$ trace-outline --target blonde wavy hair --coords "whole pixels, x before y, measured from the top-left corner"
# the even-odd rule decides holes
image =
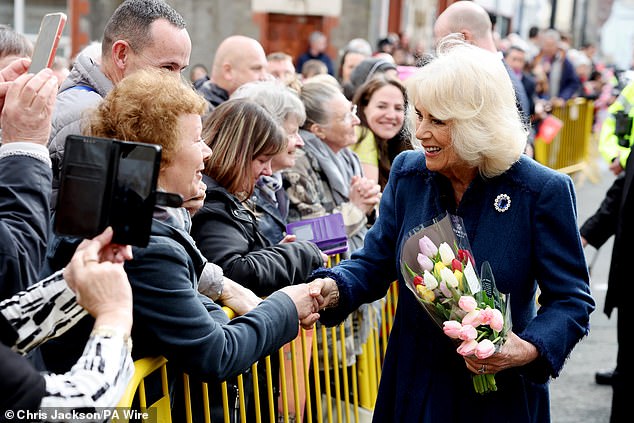
[[[437,56],[406,81],[407,90],[413,104],[417,109],[423,108],[436,118],[450,123],[453,146],[458,156],[471,166],[477,167],[483,177],[494,177],[508,170],[520,157],[524,150],[529,132],[523,123],[517,108],[515,94],[511,80],[501,58],[492,53],[467,43],[453,34],[442,39],[437,48]]]
[[[119,82],[90,116],[88,126],[84,132],[94,136],[159,145],[162,147],[161,167],[168,167],[179,146],[178,142],[180,135],[177,124],[180,116],[188,114],[203,115],[207,110],[207,102],[191,86],[172,73],[161,69],[149,68],[134,72]]]

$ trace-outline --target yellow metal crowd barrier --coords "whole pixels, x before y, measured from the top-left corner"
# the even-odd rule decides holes
[[[352,364],[347,363],[346,344],[342,340],[355,334],[346,334],[346,330],[352,331],[353,325],[341,325],[331,328],[319,326],[309,330],[301,329],[297,338],[278,350],[279,374],[273,374],[270,356],[251,366],[252,397],[254,401],[255,423],[266,422],[346,423],[370,421],[378,390],[382,364],[397,304],[398,287],[395,281],[386,295],[380,316],[380,323],[371,329],[361,353]],[[162,357],[135,360],[135,371],[133,379],[119,406],[148,412],[148,418],[142,421],[150,423],[172,421],[167,378],[167,360]],[[246,397],[243,375],[237,377],[239,405],[237,411],[230,407],[226,381],[220,386],[223,414],[222,420],[217,422],[212,420],[210,409],[208,385],[195,383],[190,386],[190,377],[184,373],[182,392],[172,392],[172,398],[179,394],[185,401],[185,419],[188,423],[193,421],[193,415],[203,415],[206,423],[247,422]],[[162,397],[149,405],[146,399],[144,379],[160,371]],[[191,389],[202,389],[202,404],[192,401]],[[258,372],[265,372],[266,386],[259,386]],[[274,397],[274,380],[279,386],[279,398]],[[225,308],[230,318],[234,317],[233,311]],[[267,401],[269,406],[262,408],[261,400]],[[262,409],[268,410],[268,415],[262,416]],[[116,423],[128,423],[125,419],[120,419]],[[322,332],[318,338],[316,331]],[[278,415],[273,414],[277,407]]]
[[[135,370],[133,377],[117,407],[130,409],[133,405],[133,401],[137,398],[139,406],[139,410],[142,414],[147,412],[149,417],[145,420],[152,423],[171,423],[171,411],[166,366],[167,360],[163,357],[149,357],[137,360],[134,362]],[[160,372],[161,388],[161,396],[153,402],[148,404],[146,395],[145,378],[156,372]],[[115,423],[127,423],[128,421],[123,414],[112,420]]]
[[[590,161],[590,149],[592,137],[592,128],[594,116],[594,106],[593,102],[584,98],[574,98],[567,101],[565,105],[557,107],[553,107],[552,114],[563,122],[563,126],[552,142],[546,143],[543,139],[535,138],[535,160],[551,168],[570,175],[579,172],[583,172],[591,177],[589,173]]]

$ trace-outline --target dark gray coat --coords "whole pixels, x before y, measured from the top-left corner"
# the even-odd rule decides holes
[[[259,231],[255,216],[224,188],[208,176],[204,176],[203,180],[207,186],[205,205],[193,216],[191,233],[203,255],[210,261],[222,267],[225,275],[250,289],[260,296],[265,296],[282,287],[305,282],[311,271],[324,264],[319,248],[311,241],[297,241],[289,243],[271,245]]]

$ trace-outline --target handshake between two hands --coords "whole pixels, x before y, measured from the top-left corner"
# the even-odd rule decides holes
[[[279,290],[288,295],[296,305],[301,326],[306,329],[310,329],[320,317],[319,311],[322,310],[330,305],[334,305],[338,297],[338,289],[333,279],[316,279],[308,283],[288,286]]]
[[[287,286],[279,290],[290,297],[296,307],[301,326],[306,329],[310,329],[320,317],[319,311],[330,305],[332,305],[338,297],[338,292],[336,284],[333,279],[317,279],[308,283]],[[223,290],[217,301],[223,305],[229,307],[239,315],[245,314],[257,306],[263,300],[254,294],[251,290],[228,278],[225,278]]]

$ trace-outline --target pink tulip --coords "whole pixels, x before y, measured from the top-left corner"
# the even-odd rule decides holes
[[[493,309],[492,313],[492,317],[490,320],[489,326],[494,330],[498,332],[502,331],[502,330],[504,326],[504,320],[501,311],[497,309]]]
[[[481,310],[472,310],[463,317],[462,322],[463,325],[472,325],[470,326],[476,327],[482,324],[483,320],[481,312]]]
[[[460,355],[465,356],[469,356],[474,354],[475,350],[477,347],[478,342],[474,340],[471,340],[467,341],[463,341],[457,349],[457,351]]]
[[[482,324],[486,324],[490,326],[494,330],[498,332],[503,329],[504,322],[503,317],[500,311],[496,309],[492,309],[488,307],[484,310],[482,310]]]
[[[422,271],[426,271],[424,270],[430,271],[432,270],[434,265],[430,258],[425,255],[421,253],[417,253],[417,261]]]
[[[485,359],[491,356],[495,351],[495,346],[489,339],[485,339],[480,341],[477,346],[475,350],[475,354],[478,359]]]
[[[474,310],[477,306],[477,302],[474,297],[470,296],[461,296],[458,304],[461,309],[467,312],[470,312]]]
[[[475,328],[473,326],[469,325],[463,325],[461,329],[460,330],[459,338],[463,340],[464,341],[473,340],[477,338],[477,332]]]
[[[423,236],[419,241],[419,246],[420,252],[430,258],[434,257],[438,252],[438,249],[434,243],[427,236]]]
[[[460,335],[460,331],[462,327],[462,325],[458,322],[454,320],[451,320],[443,322],[443,330],[445,334],[451,338],[457,339]]]

